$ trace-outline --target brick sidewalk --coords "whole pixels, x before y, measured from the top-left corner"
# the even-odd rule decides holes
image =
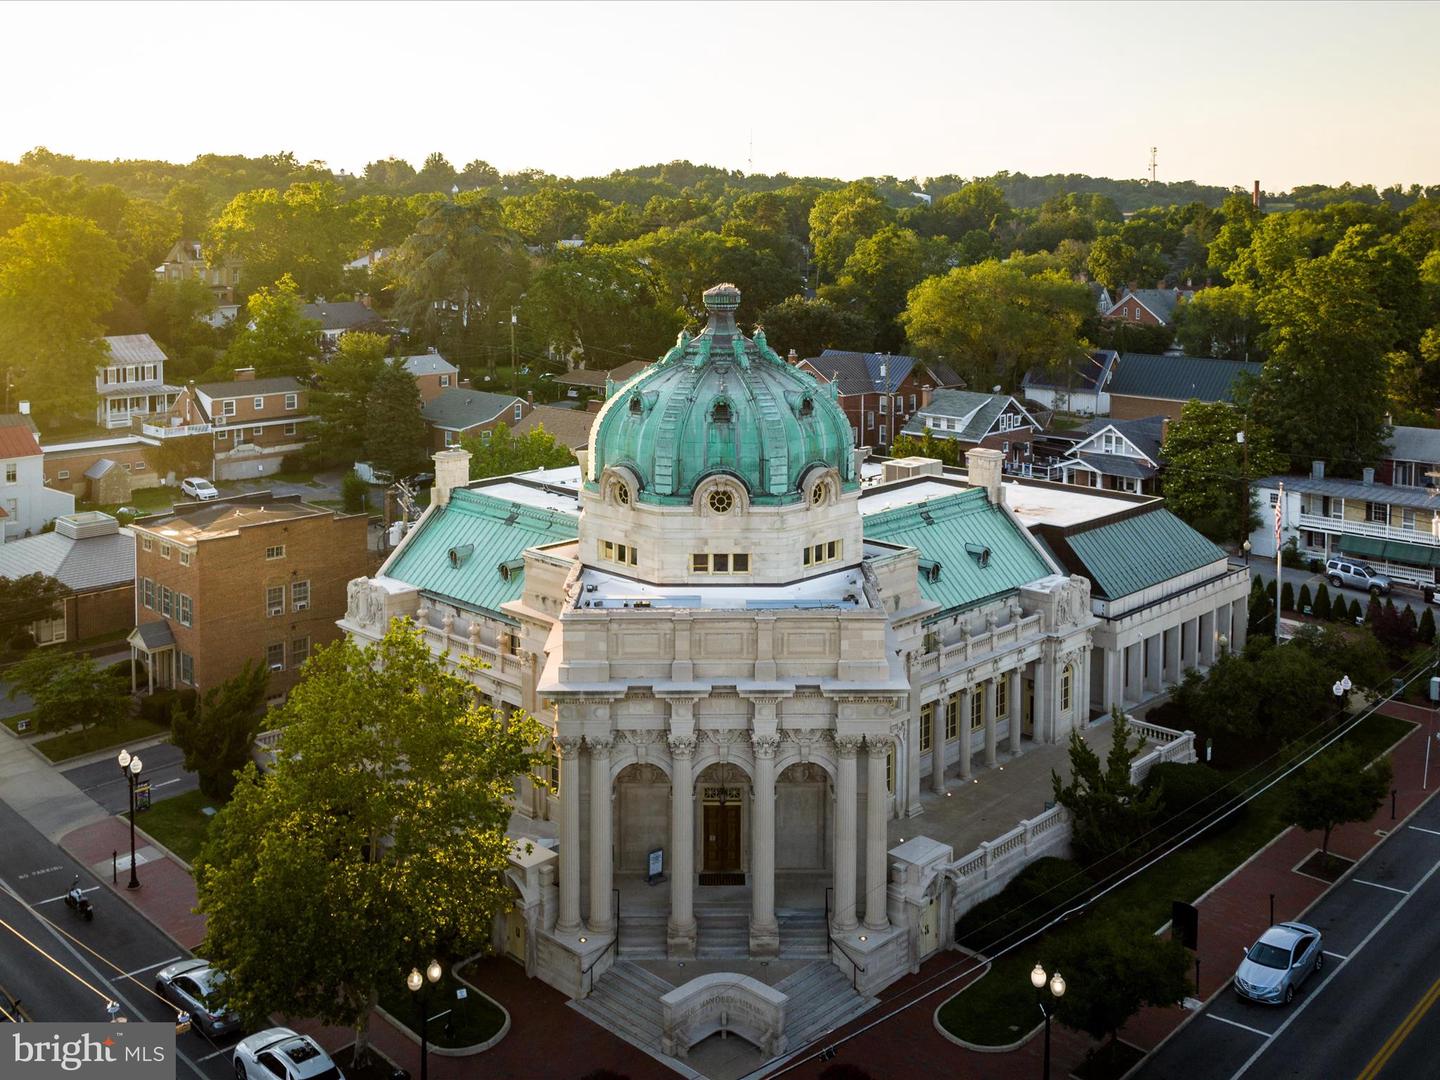
[[[953,1076],[1030,1080],[1040,1071],[1044,1040],[1038,1036],[1016,1051],[996,1054],[970,1051],[945,1039],[934,1027],[933,1014],[953,993],[974,981],[974,966],[950,954],[928,961],[919,974],[902,980],[882,995],[880,1007],[838,1032],[839,1036],[862,1030],[904,1002],[920,1001],[839,1047],[835,1061],[859,1064],[877,1080],[904,1080],[934,1068]],[[1328,887],[1323,882],[1294,873],[1291,868],[1320,846],[1321,835],[1290,827],[1198,902],[1202,996],[1213,994],[1229,983],[1239,949],[1248,946],[1269,925],[1269,895],[1275,893],[1275,921],[1298,918]],[[1396,794],[1396,817],[1392,823],[1390,800],[1367,822],[1341,826],[1332,833],[1330,850],[1352,860],[1364,856],[1382,839],[1376,830],[1391,830],[1435,793],[1440,774],[1440,753],[1433,754],[1429,790],[1421,790],[1426,745],[1432,710],[1390,702],[1380,712],[1419,724],[1390,751]],[[1149,1051],[1194,1014],[1178,1007],[1144,1009],[1123,1029],[1121,1038]],[[1066,1076],[1082,1063],[1093,1043],[1087,1037],[1056,1025],[1052,1030],[1053,1075]],[[807,1062],[786,1073],[797,1077],[817,1077],[829,1063]],[[966,978],[937,993],[934,988],[961,974]]]

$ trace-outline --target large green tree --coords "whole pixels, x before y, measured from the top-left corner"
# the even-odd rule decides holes
[[[423,465],[428,455],[427,429],[421,414],[422,403],[417,383],[399,358],[393,358],[384,364],[374,378],[367,401],[365,448],[367,458],[374,469],[385,471],[396,477],[407,475]]]
[[[271,287],[259,287],[251,294],[246,305],[248,323],[235,337],[225,355],[225,369],[254,368],[257,377],[292,376],[307,376],[319,354],[320,322],[303,317],[300,292],[294,280],[286,274]]]
[[[876,233],[893,218],[893,211],[873,186],[861,181],[856,181],[836,190],[823,193],[816,198],[809,213],[811,255],[822,276],[833,280],[842,270],[846,261],[860,241]]]
[[[922,280],[944,268],[946,253],[944,242],[923,239],[912,230],[888,224],[872,235],[857,242],[834,284],[824,287],[821,294],[841,307],[853,307],[864,315],[877,332],[872,348],[898,353],[904,346],[905,334],[896,321],[906,304],[909,291]]]
[[[1264,355],[1259,340],[1262,328],[1258,316],[1258,296],[1251,286],[1241,284],[1233,286],[1209,288],[1196,293],[1191,299],[1181,302],[1175,313],[1176,340],[1187,354],[1234,360],[1262,360]]]
[[[117,243],[91,221],[78,217],[37,214],[0,237],[0,367],[8,371],[15,388],[11,398],[28,398],[37,411],[49,414],[85,414],[94,408],[94,372],[107,358],[100,318],[113,306],[126,261]]]
[[[341,336],[336,350],[319,372],[320,384],[311,396],[313,410],[318,419],[317,445],[320,456],[327,462],[349,464],[364,459],[372,396],[376,382],[385,366],[389,340],[386,336],[360,331],[353,331]]]
[[[1095,309],[1089,289],[1052,270],[1030,275],[1010,264],[992,260],[973,266],[955,268],[942,276],[928,278],[913,289],[900,320],[913,344],[929,356],[941,356],[963,372],[972,387],[987,388],[996,383],[1016,390],[1026,371],[1033,367],[1058,369],[1084,351],[1083,329]]]
[[[870,351],[874,341],[874,328],[865,316],[849,305],[842,306],[824,298],[810,299],[797,295],[770,306],[760,313],[758,321],[765,331],[768,343],[784,357],[792,348],[800,359],[816,357],[826,349],[854,351]]]
[[[283,733],[275,764],[263,777],[247,765],[228,804],[217,813],[195,867],[199,909],[207,921],[204,956],[228,973],[228,1003],[259,1025],[274,1013],[310,1017],[356,1030],[362,1059],[368,1047],[368,1020],[381,984],[395,984],[437,952],[462,957],[487,942],[494,917],[511,902],[505,870],[513,842],[506,834],[515,777],[535,772],[545,731],[524,713],[501,717],[445,659],[437,659],[414,626],[397,620],[379,644],[363,647],[346,638],[316,651],[286,703],[271,716]]]
[[[289,275],[306,298],[334,296],[341,286],[344,263],[354,256],[360,239],[352,213],[346,204],[344,188],[329,182],[306,182],[292,185],[283,191],[272,188],[259,188],[239,193],[228,203],[210,230],[206,246],[207,255],[216,262],[229,257],[243,264],[242,283],[265,284]]]
[[[1191,401],[1182,406],[1181,415],[1168,429],[1162,451],[1165,463],[1164,492],[1169,509],[1206,536],[1217,541],[1240,544],[1259,522],[1250,485],[1252,478],[1269,476],[1285,470],[1289,460],[1275,448],[1268,430],[1246,420],[1245,416],[1228,403]]]
[[[250,761],[255,737],[260,731],[269,673],[265,666],[251,661],[235,676],[208,691],[195,708],[188,710],[177,700],[171,714],[172,741],[184,754],[185,769],[198,773],[200,790],[211,799],[227,799],[235,786],[237,772]]]
[[[1309,762],[1295,779],[1288,794],[1287,809],[1292,821],[1306,831],[1322,831],[1322,854],[1328,855],[1328,846],[1334,828],[1341,824],[1367,821],[1380,806],[1390,789],[1393,773],[1390,759],[1383,757],[1370,763],[1367,751],[1359,745],[1346,744],[1331,748]]]
[[[1090,864],[1120,853],[1131,859],[1144,853],[1148,845],[1146,836],[1160,809],[1160,791],[1145,792],[1131,780],[1131,767],[1144,746],[1144,737],[1137,734],[1132,741],[1127,715],[1117,709],[1112,711],[1113,742],[1104,762],[1074,730],[1068,743],[1071,777],[1067,783],[1052,769],[1052,785],[1055,801],[1069,810],[1072,826],[1072,843],[1081,862]]]
[[[33,698],[38,730],[44,731],[62,730],[76,724],[83,728],[102,723],[114,725],[130,714],[132,706],[128,685],[124,686],[88,655],[45,649],[34,651],[7,671],[10,697],[22,692]]]
[[[8,644],[11,638],[37,621],[54,617],[59,611],[63,601],[72,591],[57,579],[40,571],[13,578],[0,576],[0,645]]]
[[[521,435],[516,435],[504,424],[499,424],[491,431],[488,443],[476,438],[463,439],[460,446],[471,453],[470,476],[472,480],[541,468],[561,468],[574,463],[574,455],[567,447],[557,444],[553,435],[538,426]]]

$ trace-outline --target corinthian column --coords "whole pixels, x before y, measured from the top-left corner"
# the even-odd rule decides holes
[[[558,934],[578,934],[581,928],[580,915],[580,810],[579,757],[582,739],[575,736],[560,736],[553,740],[560,757],[560,790],[561,816],[559,832],[560,854],[560,901],[556,929]]]
[[[608,735],[586,737],[591,762],[590,851],[590,908],[589,929],[596,934],[605,934],[614,930],[614,915],[612,911],[613,855],[612,791],[610,777],[610,761],[613,738]]]
[[[691,956],[694,952],[696,928],[693,912],[694,856],[694,790],[692,763],[695,741],[693,736],[673,736],[669,737],[672,767],[671,909],[667,932],[668,953],[672,956]]]
[[[834,888],[835,906],[833,924],[835,932],[851,931],[857,926],[856,907],[856,849],[858,845],[857,824],[857,767],[856,756],[862,744],[861,736],[842,735],[835,738],[838,761],[836,788],[835,827],[833,843],[834,853]]]
[[[779,954],[779,934],[774,908],[775,886],[774,876],[775,856],[775,756],[779,743],[778,737],[773,735],[752,735],[755,758],[752,823],[753,828],[751,860],[752,878],[752,915],[750,929],[750,952],[752,956],[774,957]]]
[[[997,763],[997,725],[996,702],[998,682],[993,680],[985,686],[983,714],[984,724],[984,744],[985,764],[987,768],[994,769]]]
[[[887,859],[888,792],[886,780],[887,758],[892,741],[889,736],[868,735],[866,739],[867,749],[867,798],[866,891],[865,926],[872,931],[888,928],[886,863]]]

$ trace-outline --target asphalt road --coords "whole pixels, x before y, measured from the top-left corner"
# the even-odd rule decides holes
[[[1314,573],[1298,569],[1284,568],[1282,581],[1290,583],[1297,597],[1302,585],[1308,585],[1313,597],[1321,583],[1325,583],[1332,600],[1338,594],[1343,595],[1347,601],[1358,601],[1362,612],[1367,608],[1370,598],[1368,593],[1344,587],[1337,589],[1331,586],[1322,574]],[[1417,590],[1401,584],[1393,589],[1390,597],[1398,608],[1412,607],[1418,620],[1427,606],[1421,593]],[[1269,584],[1275,577],[1273,560],[1261,560],[1252,558],[1250,565],[1252,580],[1258,578]],[[1440,605],[1430,605],[1437,619],[1440,619]]]
[[[4,836],[4,857],[0,864],[0,985],[20,1000],[34,1021],[104,1021],[106,998],[120,1002],[122,1016],[158,1021],[174,1021],[175,1009],[152,993],[155,970],[188,954],[33,828],[8,805],[0,801],[0,836]],[[177,1039],[177,1076],[183,1080],[221,1080],[233,1076],[228,1049],[233,1038],[218,1047],[193,1030]],[[77,872],[95,907],[94,922],[85,923],[62,900]]]
[[[183,751],[168,743],[158,743],[138,751],[144,767],[141,779],[151,782],[151,803],[196,789],[198,785],[198,774],[186,772],[183,766]],[[115,761],[108,759],[66,770],[63,775],[111,814],[129,812],[129,786]]]
[[[1222,991],[1134,1075],[1141,1080],[1235,1080],[1240,1077],[1355,1077],[1361,1080],[1403,1080],[1440,1075],[1436,1057],[1440,1041],[1440,985],[1436,961],[1440,943],[1440,800],[1433,800],[1363,859],[1348,878],[1299,919],[1322,930],[1325,968],[1311,977],[1288,1008],[1243,1004],[1230,988]]]

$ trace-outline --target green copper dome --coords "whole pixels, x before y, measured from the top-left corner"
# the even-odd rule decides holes
[[[661,360],[611,392],[592,429],[587,480],[593,487],[607,467],[626,467],[639,479],[639,501],[663,504],[689,503],[698,482],[718,473],[739,479],[756,505],[787,503],[800,499],[802,478],[815,467],[837,470],[843,486],[850,489],[856,482],[851,424],[835,399],[835,389],[790,366],[767,345],[762,329],[749,339],[736,327],[734,315],[741,296],[736,286],[722,283],[704,292],[708,326],[693,339],[685,331]]]

